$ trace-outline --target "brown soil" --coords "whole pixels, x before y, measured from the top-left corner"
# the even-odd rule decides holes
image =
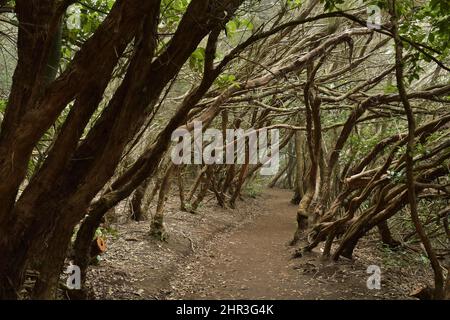
[[[320,249],[299,259],[291,259],[293,249],[287,245],[295,230],[295,206],[290,204],[291,192],[283,190],[270,189],[256,199],[249,199],[239,204],[237,210],[225,210],[212,205],[205,205],[197,216],[176,210],[177,203],[175,199],[169,200],[166,223],[170,238],[167,244],[147,239],[148,222],[119,225],[116,239],[110,237],[109,249],[98,266],[90,271],[89,281],[93,286],[96,299],[406,299],[413,288],[429,281],[430,275],[426,268],[409,263],[393,265],[386,254],[367,240],[360,245],[353,260],[344,260],[334,263],[320,259]],[[366,272],[368,265],[380,265],[382,272],[382,290],[368,290],[366,284],[369,276]]]

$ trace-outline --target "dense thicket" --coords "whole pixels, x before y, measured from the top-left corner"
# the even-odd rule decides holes
[[[31,294],[33,298],[55,299],[59,277],[67,258],[82,268],[83,280],[91,258],[92,238],[108,212],[125,199],[131,198],[133,220],[145,220],[149,201],[158,201],[150,222],[151,235],[162,240],[167,236],[164,226],[164,204],[170,186],[178,188],[182,210],[195,212],[210,192],[222,207],[235,207],[244,189],[261,182],[257,172],[264,164],[252,165],[247,157],[243,164],[225,165],[220,164],[176,165],[170,161],[171,134],[178,128],[193,130],[194,122],[201,121],[204,128],[278,129],[281,133],[280,150],[281,168],[269,184],[293,189],[293,202],[298,203],[298,229],[291,244],[299,246],[298,255],[325,242],[323,254],[337,260],[342,256],[351,257],[360,239],[377,227],[381,241],[390,246],[404,245],[415,239],[421,243],[435,276],[434,298],[441,299],[449,296],[449,177],[450,159],[449,66],[450,4],[446,1],[376,1],[377,8],[370,1],[156,0],[14,0],[0,0],[0,49],[4,58],[0,80],[0,298],[19,299],[27,270],[36,270],[38,275]],[[392,233],[392,220],[405,219],[409,224]],[[367,7],[379,9],[379,16],[368,16]],[[374,17],[380,17],[380,26],[366,25]]]

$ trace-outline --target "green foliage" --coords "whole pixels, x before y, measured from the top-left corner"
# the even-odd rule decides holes
[[[116,229],[109,227],[98,227],[95,233],[94,239],[98,237],[106,238],[107,236],[111,236],[116,239],[119,237],[118,231]]]
[[[406,180],[406,174],[404,170],[400,170],[402,171],[387,171],[388,178],[395,184],[397,184],[404,183]]]
[[[426,28],[422,28],[422,32],[420,29],[420,24],[409,23],[405,26],[406,32],[414,39],[425,41],[426,44],[441,52],[440,57],[448,55],[449,50],[450,28],[450,1],[432,0],[427,2],[419,8],[415,8],[414,14],[411,20],[419,22],[420,21],[422,25],[426,23]]]
[[[189,0],[163,0],[161,4],[161,18],[160,27],[162,27],[164,32],[168,32],[173,31],[180,21],[183,14],[191,1]]]
[[[440,132],[434,132],[436,133],[432,133],[426,140],[426,143],[424,144],[430,144],[438,141],[442,139],[443,137],[444,139],[448,136],[447,135],[444,131],[444,133]]]
[[[7,103],[7,100],[3,99],[0,99],[0,113],[3,114],[5,112]]]
[[[324,7],[325,11],[333,11],[339,9],[336,7],[340,4],[342,4],[346,1],[342,0],[322,0],[320,1],[324,3]]]
[[[195,71],[200,72],[203,70],[204,66],[206,53],[205,48],[199,47],[192,54],[190,58],[189,62],[191,69]]]
[[[236,76],[232,74],[225,74],[227,73],[220,75],[216,81],[217,86],[220,88],[225,88],[230,86],[234,84],[238,86],[238,82],[236,82]]]
[[[384,93],[387,94],[391,94],[398,93],[398,87],[395,85],[391,83],[387,83],[384,89]]]
[[[381,252],[383,264],[387,267],[400,268],[407,268],[411,267],[411,264],[416,265],[416,263],[420,265],[427,266],[429,265],[429,261],[427,257],[423,254],[417,254],[417,253],[397,248],[393,249],[386,245],[381,245]]]
[[[259,196],[263,193],[264,188],[266,184],[265,180],[258,177],[253,180],[249,181],[244,187],[243,190],[243,194],[244,194],[249,197],[254,198],[258,197]]]
[[[185,208],[187,212],[194,214],[195,214],[195,211],[191,203],[187,202],[185,204]]]
[[[411,0],[397,0],[395,3],[400,22],[400,31],[401,35],[417,44],[424,50],[426,54],[420,52],[415,48],[406,42],[404,43],[409,55],[412,55],[408,62],[407,79],[410,82],[418,78],[421,68],[420,61],[431,62],[430,55],[442,61],[448,57],[450,47],[449,43],[450,37],[450,1],[446,0],[433,0],[420,2]],[[346,2],[342,0],[323,0],[325,11],[332,11],[337,10],[340,5],[345,5]],[[363,4],[370,5],[375,5],[386,11],[388,8],[388,0],[365,0]],[[357,8],[354,4],[353,9]]]
[[[63,27],[63,37],[62,56],[66,61],[70,61],[82,43],[92,36],[102,22],[110,11],[116,0],[85,0],[79,3],[76,3],[69,7],[65,16]]]
[[[406,42],[404,43],[407,53],[411,56],[407,61],[405,76],[408,83],[412,82],[419,79],[424,70],[423,62],[431,62],[433,57],[439,60],[443,61],[448,57],[449,51],[450,27],[450,1],[441,1],[433,0],[424,2],[419,5],[416,1],[406,0],[401,1],[396,1],[396,6],[400,19],[400,31],[401,35],[419,45],[423,50],[423,52],[418,51],[416,47]]]
[[[302,0],[287,0],[287,5],[289,9],[296,9],[301,7],[303,2]]]
[[[245,18],[235,17],[233,20],[229,21],[226,25],[226,34],[228,38],[233,39],[234,36],[239,32],[251,31],[255,28],[253,24],[250,20]]]
[[[370,126],[366,126],[361,128],[359,134],[354,134],[350,136],[348,144],[352,149],[354,154],[359,154],[364,155],[371,151],[379,141],[380,137],[375,134],[374,133],[375,128]]]

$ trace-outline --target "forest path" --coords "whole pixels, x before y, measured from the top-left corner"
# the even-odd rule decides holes
[[[407,294],[432,278],[423,265],[419,266],[408,258],[402,262],[393,264],[390,255],[374,246],[369,239],[358,246],[353,260],[342,259],[337,263],[321,260],[320,247],[299,259],[290,259],[295,248],[288,246],[296,228],[296,206],[289,203],[293,192],[288,190],[268,189],[255,199],[248,198],[238,203],[235,210],[220,208],[213,201],[207,203],[194,215],[179,210],[179,201],[177,195],[171,196],[167,202],[166,227],[170,236],[167,243],[148,239],[148,221],[114,224],[115,234],[108,236],[109,246],[100,263],[90,269],[87,280],[96,299],[304,299],[408,299]],[[382,266],[382,290],[368,290],[366,283],[369,276],[366,271],[369,265]]]
[[[342,277],[336,280],[336,275],[340,273],[336,264],[320,262],[319,255],[315,254],[301,259],[291,259],[292,250],[288,245],[296,229],[296,206],[290,203],[292,192],[276,189],[270,189],[265,191],[260,200],[262,213],[253,220],[242,225],[233,231],[218,236],[201,252],[197,253],[188,264],[181,268],[171,283],[172,293],[166,298],[173,299],[327,299],[368,298],[368,291],[365,287],[364,272],[359,272],[363,277]],[[322,277],[329,279],[331,275],[334,281],[322,281]],[[320,273],[320,277],[315,276]]]

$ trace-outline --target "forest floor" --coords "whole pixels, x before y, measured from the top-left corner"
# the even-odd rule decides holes
[[[255,199],[248,198],[238,203],[235,210],[218,208],[212,201],[204,205],[195,215],[179,211],[176,197],[171,197],[168,202],[166,218],[166,227],[170,236],[167,242],[160,242],[147,238],[149,222],[116,224],[108,237],[108,249],[97,266],[93,267],[89,273],[88,282],[94,290],[94,299],[408,299],[411,290],[429,283],[431,276],[424,262],[407,251],[391,252],[379,246],[369,237],[361,242],[352,260],[343,259],[336,263],[320,259],[320,247],[299,259],[291,259],[294,248],[287,246],[296,228],[294,205],[290,204],[291,192],[277,189],[268,189]],[[369,290],[366,283],[369,276],[366,271],[369,265],[381,266],[382,274],[381,290]]]

